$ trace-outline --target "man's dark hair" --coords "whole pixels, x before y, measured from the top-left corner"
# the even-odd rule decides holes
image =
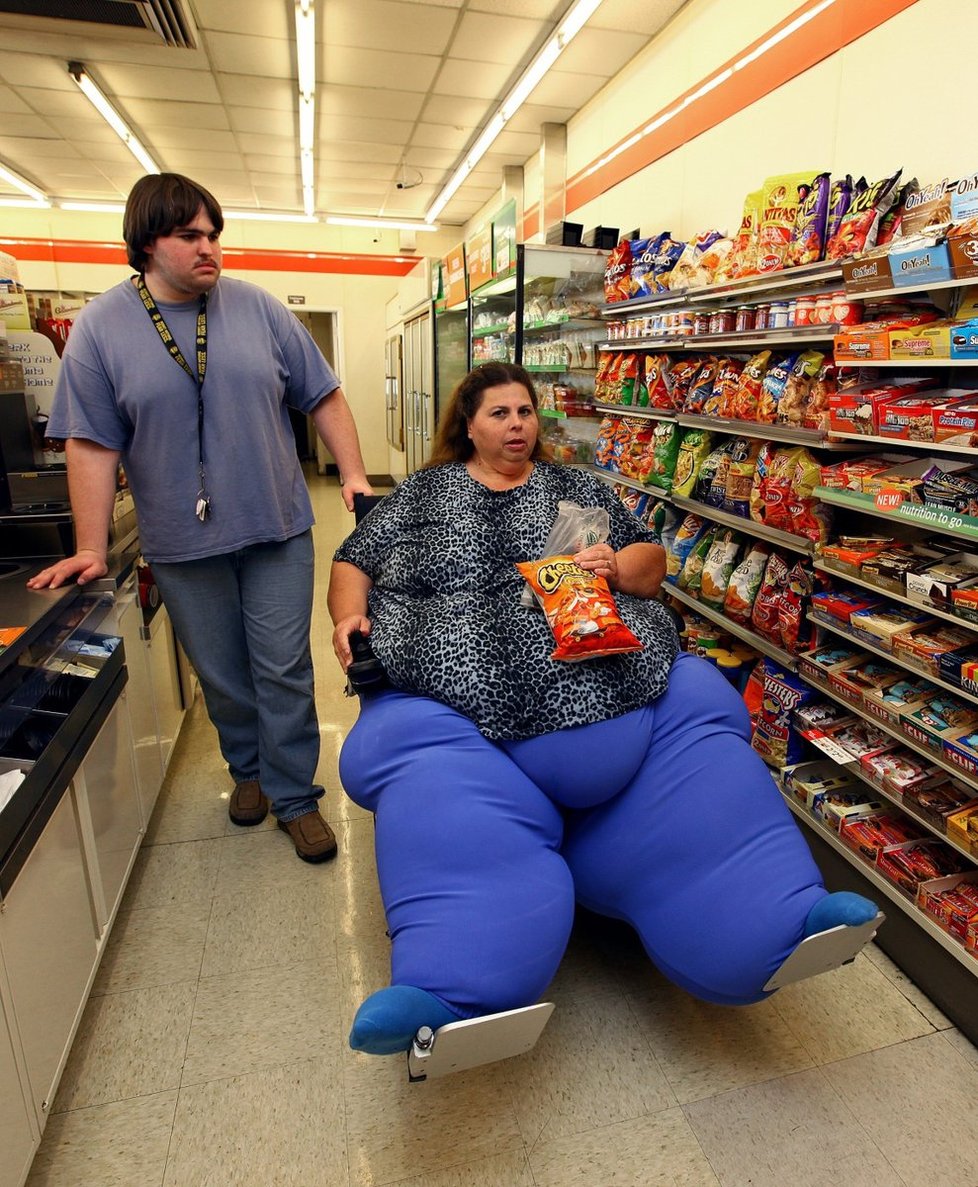
[[[220,205],[208,191],[188,178],[174,173],[144,175],[133,187],[128,198],[123,220],[123,234],[130,266],[142,275],[149,260],[144,250],[158,237],[170,235],[175,229],[192,223],[202,206],[216,231],[223,231],[224,220]]]

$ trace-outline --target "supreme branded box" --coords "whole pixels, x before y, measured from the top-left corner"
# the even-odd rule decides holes
[[[890,358],[911,361],[915,359],[950,358],[950,333],[952,322],[948,320],[941,320],[928,325],[891,331],[889,338]]]
[[[834,353],[836,362],[855,363],[873,361],[884,361],[890,358],[890,334],[895,331],[903,331],[937,321],[937,313],[923,311],[918,313],[902,315],[842,328],[834,337]]]
[[[978,442],[978,400],[973,395],[971,399],[961,400],[944,409],[936,409],[934,415],[934,441],[956,445],[975,446]]]

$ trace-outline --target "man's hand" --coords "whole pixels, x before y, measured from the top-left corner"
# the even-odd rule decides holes
[[[106,575],[108,568],[104,556],[92,550],[83,549],[72,556],[63,559],[43,570],[27,581],[27,587],[31,589],[57,588],[74,578],[80,586]]]
[[[374,495],[373,489],[367,480],[363,479],[344,479],[341,488],[341,494],[347,510],[351,512],[354,510],[354,498],[355,494]]]

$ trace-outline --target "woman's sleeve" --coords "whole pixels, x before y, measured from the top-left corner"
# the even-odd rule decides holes
[[[392,545],[401,532],[407,507],[403,482],[373,507],[335,552],[333,560],[352,564],[363,571],[375,582],[381,570],[384,558],[390,553]]]

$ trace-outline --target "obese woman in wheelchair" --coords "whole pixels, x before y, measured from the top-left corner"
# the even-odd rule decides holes
[[[349,1042],[356,1049],[380,1055],[408,1049],[417,1030],[534,1004],[553,978],[568,941],[576,904],[631,923],[658,969],[692,994],[722,1004],[760,1001],[771,976],[808,935],[874,919],[876,906],[855,894],[830,894],[766,767],[749,745],[748,717],[741,697],[709,663],[680,651],[671,614],[656,597],[666,568],[663,548],[599,478],[543,460],[533,382],[521,367],[493,362],[476,368],[460,383],[443,415],[432,460],[374,508],[335,553],[328,598],[334,649],[345,671],[351,661],[350,634],[366,634],[389,679],[387,688],[362,696],[361,713],[342,750],[339,772],[348,795],[375,815],[377,866],[392,947],[391,985],[369,996],[357,1012]],[[545,615],[520,603],[524,582],[515,564],[539,558],[562,500],[608,510],[611,537],[576,554],[578,565],[607,579],[622,618],[644,649],[569,663],[550,658],[555,643]]]

